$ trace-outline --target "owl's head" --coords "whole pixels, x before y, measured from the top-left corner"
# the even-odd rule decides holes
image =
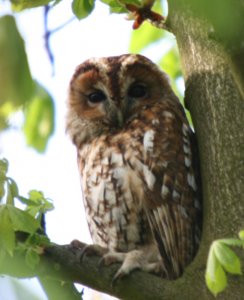
[[[111,132],[123,129],[127,121],[134,117],[136,117],[141,108],[147,106],[149,110],[156,102],[167,100],[174,101],[177,99],[172,90],[168,81],[167,75],[160,70],[157,66],[148,59],[141,55],[126,54],[120,56],[101,58],[92,58],[84,62],[78,66],[70,82],[68,101],[67,130],[74,143],[78,146],[90,141],[99,136]]]

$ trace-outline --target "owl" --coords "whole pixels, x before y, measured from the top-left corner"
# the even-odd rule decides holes
[[[167,75],[146,57],[139,55],[126,54],[120,56],[101,58],[91,58],[78,66],[71,80],[68,98],[67,131],[77,149],[77,156],[85,210],[90,231],[94,244],[89,246],[93,250],[104,249],[103,260],[105,264],[121,262],[121,265],[114,278],[119,278],[138,268],[145,271],[155,273],[169,279],[174,279],[180,276],[194,257],[199,245],[201,230],[201,204],[197,149],[194,134],[189,125],[183,108],[170,86]]]

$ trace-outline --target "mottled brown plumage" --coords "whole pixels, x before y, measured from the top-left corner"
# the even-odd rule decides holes
[[[184,269],[193,259],[199,243],[201,224],[201,207],[198,182],[199,172],[196,166],[196,146],[194,140],[194,135],[189,126],[183,108],[171,89],[166,75],[148,59],[140,55],[124,55],[120,56],[87,60],[77,68],[70,85],[68,107],[67,130],[77,148],[78,162],[84,199],[84,203],[91,235],[94,243],[109,249],[103,258],[106,263],[117,261],[124,262],[115,276],[122,276],[137,268],[152,272],[159,273],[168,278],[175,278],[181,275]]]

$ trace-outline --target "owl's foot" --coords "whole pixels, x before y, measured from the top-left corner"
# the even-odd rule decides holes
[[[93,245],[86,245],[83,250],[81,256],[81,260],[86,256],[101,256],[99,257],[106,255],[106,254],[108,251],[108,249],[100,246],[96,244],[91,244]]]
[[[85,256],[98,256],[103,257],[108,251],[108,249],[102,247],[96,244],[88,245],[83,243],[78,240],[73,240],[70,245],[72,247],[77,249],[81,251],[80,252],[79,257],[81,262],[83,260]]]
[[[78,249],[83,249],[86,245],[86,244],[80,241],[75,239],[74,241],[73,239],[69,245],[71,248]]]
[[[147,272],[156,274],[161,275],[165,274],[165,271],[162,260],[156,251],[148,252],[152,249],[143,249],[133,250],[129,252],[125,253],[117,252],[109,252],[104,255],[100,261],[100,266],[103,265],[107,266],[116,263],[123,263],[119,269],[114,276],[112,280],[112,285],[119,279],[124,277],[129,274],[134,270],[138,269]]]
[[[147,246],[124,253],[125,252],[117,252],[109,250],[96,244],[88,245],[81,242],[77,240],[71,241],[71,247],[79,250],[79,258],[81,262],[85,256],[97,256],[101,257],[99,264],[99,269],[103,266],[108,266],[115,263],[123,263],[113,277],[112,282],[113,286],[119,278],[120,279],[130,274],[134,270],[140,270],[162,276],[162,275],[167,277],[167,275],[163,262],[156,246],[156,245]]]

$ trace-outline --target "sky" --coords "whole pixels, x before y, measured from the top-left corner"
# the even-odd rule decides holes
[[[52,242],[59,244],[68,244],[75,238],[87,243],[91,242],[83,207],[79,176],[76,163],[76,153],[74,148],[65,132],[65,120],[67,92],[70,79],[76,66],[88,58],[93,56],[97,57],[119,55],[128,52],[130,37],[132,30],[132,21],[127,21],[124,15],[115,15],[109,14],[108,7],[96,1],[96,7],[92,15],[81,21],[75,20],[51,36],[50,43],[55,60],[55,76],[52,76],[52,68],[44,45],[43,34],[43,8],[38,8],[25,11],[15,15],[19,29],[25,41],[27,53],[32,75],[35,79],[45,87],[55,100],[56,110],[55,132],[49,143],[45,154],[39,154],[34,150],[26,146],[23,136],[19,131],[13,129],[0,136],[0,157],[6,157],[10,162],[9,174],[18,184],[21,195],[26,196],[29,190],[34,189],[43,191],[45,196],[53,200],[56,209],[46,215],[47,233]],[[50,12],[49,23],[49,28],[55,28],[64,23],[73,16],[70,5],[70,1],[64,0]],[[6,292],[8,283],[5,279],[0,279],[0,300],[17,300],[22,299]],[[145,54],[155,62],[162,55],[161,51],[159,56],[155,50],[149,49]],[[32,285],[43,300],[47,299],[36,283],[32,281]],[[22,120],[22,114],[17,114],[12,123],[20,124]],[[86,288],[84,300],[91,299],[91,293]],[[9,11],[6,3],[2,11]],[[27,285],[31,281],[27,280]],[[4,286],[4,293],[2,287]]]

